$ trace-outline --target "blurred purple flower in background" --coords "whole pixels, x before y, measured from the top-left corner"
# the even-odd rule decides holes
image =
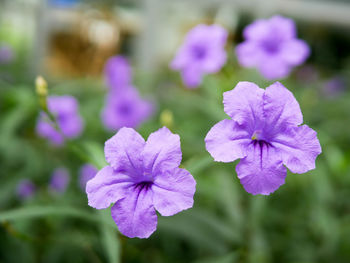
[[[90,164],[84,164],[80,169],[79,186],[80,184],[81,190],[82,188],[85,192],[86,184],[86,183],[96,175],[98,171],[97,168]]]
[[[148,119],[152,114],[154,109],[153,104],[149,101],[142,99],[139,95],[138,91],[131,86],[120,91],[116,92],[111,92],[107,95],[106,100],[105,107],[102,113],[102,117],[103,123],[107,129],[112,130],[116,130],[122,127],[130,127],[134,128],[138,127],[141,123]]]
[[[306,42],[297,38],[296,25],[292,19],[279,16],[274,16],[269,19],[261,19],[257,20],[245,28],[243,34],[246,41],[236,46],[236,51],[239,63],[243,66],[257,68],[264,77],[269,80],[283,78],[288,76],[293,67],[302,64],[308,57],[310,53],[310,50]]]
[[[42,137],[46,138],[54,144],[59,145],[64,142],[64,137],[70,138],[74,138],[80,135],[83,129],[83,121],[78,111],[78,102],[74,97],[65,95],[67,96],[52,96],[48,98],[48,109],[56,118],[57,123],[60,131],[56,130],[53,123],[49,119],[45,112],[41,112],[41,113],[37,122],[36,130],[38,134]]]
[[[115,203],[111,209],[112,216],[122,234],[131,237],[147,238],[156,230],[157,218],[156,209],[162,216],[170,216],[193,206],[193,198],[196,183],[193,177],[187,170],[179,168],[182,157],[180,145],[180,137],[164,127],[149,136],[147,142],[134,130],[130,128],[123,128],[115,135],[105,143],[105,156],[109,165],[100,170],[96,176],[87,183],[86,191],[89,205],[97,209],[104,209]]]
[[[195,88],[201,83],[203,75],[210,73],[215,73],[219,71],[225,63],[227,58],[226,52],[224,48],[228,37],[228,32],[222,27],[218,25],[207,25],[201,24],[198,25],[188,32],[184,42],[178,50],[176,55],[170,65],[171,68],[175,70],[181,71],[182,78],[185,84],[190,88]]]
[[[287,173],[286,166],[294,173],[304,173],[315,168],[315,159],[321,152],[321,147],[314,130],[305,125],[300,126],[304,120],[298,103],[291,92],[278,82],[274,83],[265,90],[250,82],[239,82],[233,90],[224,93],[224,110],[232,119],[226,119],[213,126],[205,138],[206,148],[215,160],[221,162],[231,162],[243,158],[236,167],[237,175],[246,191],[252,194],[260,194],[267,195],[275,191],[284,183]]]
[[[65,168],[56,168],[52,174],[52,175],[49,186],[51,187],[49,188],[55,192],[62,194],[66,191],[70,178],[68,170]]]
[[[338,96],[344,92],[346,88],[346,84],[345,79],[339,76],[336,76],[329,80],[324,83],[323,87],[323,91],[324,95],[330,98],[334,98]]]
[[[36,190],[36,188],[32,181],[28,179],[23,179],[18,183],[16,191],[17,196],[21,199],[24,200],[28,199],[33,196]]]
[[[13,50],[9,45],[4,44],[0,44],[0,64],[6,64],[10,62],[14,59],[14,55]]]
[[[111,89],[118,89],[128,87],[131,85],[132,81],[132,69],[128,61],[125,57],[118,55],[119,56],[110,57],[106,63],[104,71],[105,75],[106,83],[109,87]]]

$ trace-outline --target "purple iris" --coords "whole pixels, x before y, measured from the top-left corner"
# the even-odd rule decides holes
[[[315,159],[321,152],[321,147],[314,130],[305,125],[301,125],[304,120],[298,103],[291,92],[278,82],[274,83],[265,90],[250,82],[239,82],[233,90],[224,93],[224,110],[232,118],[221,121],[212,127],[205,139],[207,150],[217,162],[231,162],[237,159],[243,158],[236,167],[237,175],[246,191],[254,195],[259,194],[267,195],[278,189],[284,183],[287,172],[286,166],[294,173],[304,173],[315,168]]]
[[[89,205],[97,209],[104,209],[115,203],[111,209],[112,216],[118,227],[120,232],[129,237],[147,238],[156,230],[157,218],[156,209],[162,216],[171,216],[181,211],[192,207],[196,183],[193,177],[187,170],[179,168],[182,157],[179,136],[170,132],[167,128],[163,127],[150,135],[146,142],[136,131],[130,128],[123,128],[115,135],[105,143],[105,156],[109,165],[100,170],[96,176],[87,183],[86,191]]]
[[[225,63],[227,56],[224,48],[228,34],[225,29],[218,25],[207,25],[201,24],[198,25],[188,32],[184,42],[177,52],[177,53],[170,65],[172,69],[181,71],[183,82],[190,88],[195,88],[201,83],[203,75],[210,73],[215,73],[219,71]]]
[[[93,165],[89,164],[84,164],[80,169],[79,185],[84,191],[86,187],[86,183],[96,175],[98,171]]]
[[[28,179],[23,179],[18,183],[16,191],[17,195],[20,199],[24,200],[28,199],[33,196],[36,190],[36,188],[32,181]]]
[[[104,124],[107,129],[112,130],[116,130],[122,127],[130,127],[135,128],[137,127],[151,116],[153,112],[153,106],[151,102],[143,99],[140,97],[138,91],[134,87],[130,86],[122,90],[114,91],[109,92],[106,98],[106,102],[105,107],[102,113],[102,119]]]
[[[78,112],[78,103],[74,97],[65,95],[67,96],[52,96],[48,98],[48,109],[55,117],[60,130],[56,130],[53,124],[49,119],[47,115],[43,112],[41,113],[37,123],[36,129],[38,134],[42,137],[49,139],[53,144],[59,145],[64,142],[64,137],[70,138],[74,138],[80,135],[82,131],[83,127],[83,121],[81,117]]]
[[[118,89],[130,86],[132,82],[132,69],[128,61],[125,57],[121,56],[115,56],[110,58],[109,58],[105,66],[105,77],[107,85],[112,89]]]
[[[57,193],[63,194],[66,190],[68,186],[70,179],[70,177],[67,169],[63,168],[57,168],[53,173],[51,178],[50,185],[50,189]]]
[[[297,36],[296,27],[294,21],[291,19],[280,16],[274,16],[271,18],[266,20],[262,19],[257,20],[245,28],[243,34],[246,41],[236,46],[236,51],[238,58],[240,64],[245,67],[249,67],[257,68],[264,77],[269,80],[274,79],[279,79],[288,76],[293,67],[301,64],[306,60],[310,53],[310,49],[305,41],[296,38]]]

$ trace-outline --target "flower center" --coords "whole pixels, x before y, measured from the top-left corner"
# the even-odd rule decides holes
[[[118,107],[118,112],[123,115],[127,115],[130,114],[131,110],[131,107],[127,104],[123,104]]]
[[[194,58],[199,59],[197,60],[203,59],[206,55],[206,50],[203,46],[195,45],[197,46],[193,46],[192,51]]]
[[[136,184],[135,185],[135,189],[138,189],[140,191],[144,190],[148,190],[153,184],[153,182],[151,181],[144,181],[140,182]]]
[[[262,131],[260,130],[256,130],[253,134],[251,138],[253,140],[259,141],[257,140],[261,139],[261,135]]]
[[[273,39],[268,39],[262,42],[262,45],[265,50],[269,53],[277,53],[279,51],[280,47],[279,41],[276,39],[275,39],[271,38]]]

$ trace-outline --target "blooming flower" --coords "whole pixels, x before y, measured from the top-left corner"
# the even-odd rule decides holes
[[[278,82],[274,83],[265,90],[250,82],[239,82],[233,90],[224,93],[224,110],[232,118],[221,121],[212,127],[205,139],[207,150],[217,162],[231,162],[237,159],[243,158],[236,167],[237,175],[246,191],[252,194],[260,194],[267,195],[273,192],[284,183],[287,171],[286,166],[294,173],[304,173],[315,168],[315,159],[321,152],[321,147],[317,138],[316,132],[306,125],[299,126],[304,120],[298,103],[291,92]]]
[[[225,29],[218,25],[207,25],[201,24],[198,25],[188,32],[184,42],[177,52],[177,53],[170,65],[172,69],[181,71],[183,81],[188,87],[193,88],[197,87],[201,83],[202,77],[205,74],[218,72],[225,63],[227,56],[224,48],[228,34]]]
[[[53,173],[51,178],[50,185],[50,189],[54,190],[53,191],[61,194],[65,192],[67,188],[68,184],[70,180],[70,177],[68,172],[67,169],[63,168],[57,168]]]
[[[85,164],[80,168],[80,172],[79,183],[80,187],[85,190],[86,187],[86,183],[96,175],[98,171],[93,165],[89,164]]]
[[[64,137],[70,138],[74,138],[80,135],[82,131],[83,127],[83,121],[81,117],[78,112],[78,103],[74,97],[65,95],[67,96],[52,96],[48,98],[48,108],[51,113],[55,115],[58,126],[60,131],[56,130],[53,123],[51,122],[46,114],[42,112],[37,122],[36,128],[37,132],[40,136],[48,139],[54,144],[59,145],[64,142]]]
[[[112,216],[118,227],[120,232],[129,237],[147,238],[155,231],[157,223],[156,209],[162,216],[171,216],[181,211],[192,207],[196,181],[187,170],[179,168],[182,157],[179,136],[170,132],[167,128],[163,127],[149,136],[147,142],[134,130],[130,128],[123,128],[115,135],[105,143],[105,156],[109,165],[100,170],[94,178],[88,181],[86,189],[89,205],[97,209],[103,209],[109,207],[111,203],[115,203],[111,209]]]
[[[104,71],[105,71],[105,76],[107,84],[111,89],[123,88],[131,85],[132,79],[132,70],[130,65],[128,61],[125,57],[121,56],[115,56],[110,58],[109,58],[107,62],[106,63]]]
[[[36,188],[32,181],[31,181],[27,179],[23,179],[18,183],[16,191],[18,197],[23,200],[28,199],[31,197],[32,197],[36,190]]]
[[[148,101],[141,98],[137,90],[131,86],[120,91],[116,92],[111,92],[107,95],[106,100],[106,104],[104,109],[102,113],[102,119],[104,124],[107,129],[112,130],[116,130],[122,127],[129,127],[136,128],[143,122],[150,117],[153,112],[153,105]]]
[[[239,63],[245,67],[256,67],[266,79],[279,79],[288,76],[292,68],[303,63],[309,55],[310,51],[308,45],[302,40],[296,38],[296,27],[294,21],[291,19],[280,16],[274,16],[269,19],[261,19],[257,20],[245,28],[243,34],[246,41],[236,46],[236,51]]]

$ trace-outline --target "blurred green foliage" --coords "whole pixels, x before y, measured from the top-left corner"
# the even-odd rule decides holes
[[[176,73],[165,70],[154,75],[148,75],[144,72],[136,72],[136,85],[144,96],[150,96],[157,104],[158,109],[154,117],[137,129],[146,139],[151,132],[161,127],[159,116],[164,109],[173,113],[172,131],[180,135],[183,154],[182,165],[191,172],[197,182],[194,208],[170,217],[159,217],[157,230],[148,240],[130,239],[119,234],[108,210],[98,211],[88,207],[86,195],[78,186],[78,169],[83,163],[91,162],[100,168],[104,166],[103,145],[113,134],[104,130],[100,117],[106,90],[101,80],[87,79],[48,81],[50,94],[70,94],[76,97],[80,103],[80,111],[85,121],[85,130],[80,138],[56,149],[35,135],[35,124],[39,111],[38,100],[35,94],[34,78],[21,72],[15,67],[0,67],[1,73],[12,77],[0,78],[0,262],[165,262],[225,263],[234,262],[273,262],[306,263],[350,262],[350,91],[348,87],[340,96],[334,98],[326,97],[322,91],[322,79],[307,83],[300,80],[295,73],[282,83],[291,90],[299,102],[304,116],[304,122],[317,131],[323,152],[316,161],[317,169],[301,175],[288,174],[285,184],[270,196],[253,196],[245,192],[238,179],[234,169],[237,162],[226,164],[214,162],[205,149],[204,137],[213,124],[227,117],[223,111],[222,93],[233,88],[239,80],[253,81],[263,88],[272,83],[261,78],[255,70],[248,70],[238,67],[233,56],[219,74],[206,77],[202,86],[195,90],[186,90]],[[72,178],[67,192],[61,196],[51,194],[47,188],[51,172],[58,166],[65,166],[70,170]],[[16,185],[21,178],[30,178],[39,186],[38,193],[31,199],[21,203],[15,196]],[[350,67],[342,70],[348,82]],[[17,66],[25,63],[18,57]]]

